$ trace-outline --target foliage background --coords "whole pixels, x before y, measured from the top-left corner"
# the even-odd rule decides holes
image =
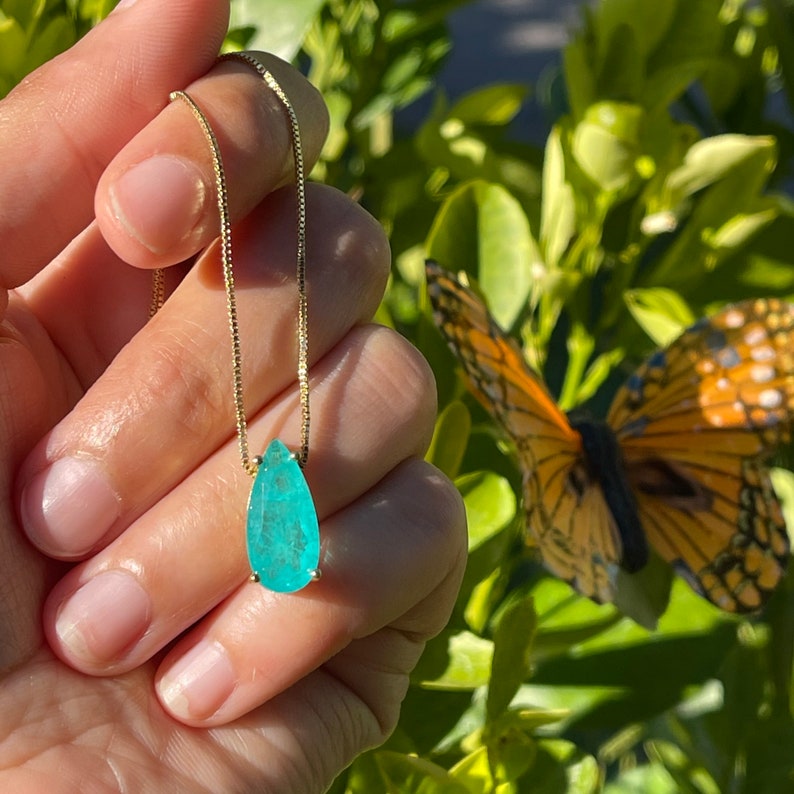
[[[324,93],[332,114],[332,131],[315,176],[355,195],[389,230],[394,254],[393,278],[377,319],[404,332],[429,358],[438,378],[441,412],[429,458],[455,479],[466,501],[470,527],[470,562],[454,615],[444,633],[430,644],[414,675],[399,726],[386,746],[362,755],[334,784],[334,794],[529,792],[794,792],[794,581],[786,579],[760,618],[740,619],[719,613],[657,563],[621,586],[619,606],[596,606],[542,572],[522,543],[519,481],[508,451],[483,412],[467,395],[429,316],[423,289],[423,260],[427,254],[476,280],[500,323],[523,341],[529,362],[543,372],[565,410],[584,404],[602,416],[617,385],[655,345],[664,344],[695,318],[728,301],[755,295],[794,295],[794,208],[790,199],[794,145],[794,4],[789,0],[603,0],[582,8],[581,24],[564,51],[549,110],[557,119],[542,150],[527,144],[512,123],[532,88],[517,74],[513,84],[483,86],[451,105],[433,82],[451,45],[444,19],[465,0],[235,0],[227,48],[260,47],[294,59]],[[33,68],[67,47],[110,10],[114,0],[0,0],[0,97]],[[433,110],[417,129],[401,133],[394,115],[428,91],[434,92]],[[776,468],[774,480],[790,511],[794,489],[790,473]]]

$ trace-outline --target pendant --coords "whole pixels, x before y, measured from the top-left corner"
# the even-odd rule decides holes
[[[270,590],[277,592],[295,592],[319,577],[320,542],[318,520],[310,491],[298,461],[280,440],[275,439],[270,442],[256,474],[249,499],[247,515],[247,554],[254,579]]]

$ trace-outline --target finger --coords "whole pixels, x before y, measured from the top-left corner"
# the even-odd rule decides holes
[[[0,182],[0,240],[4,249],[0,267],[0,287],[10,288],[25,282],[91,222],[95,187],[102,172],[120,149],[167,104],[169,92],[198,78],[212,66],[226,30],[229,3],[224,0],[140,0],[134,6],[114,12],[70,50],[41,67],[1,102],[0,159],[3,163],[3,176]]]
[[[235,425],[230,344],[225,295],[216,248],[212,249],[184,279],[163,308],[117,356],[112,365],[69,415],[35,448],[19,473],[20,512],[27,535],[48,554],[66,558],[82,557],[109,541],[206,458],[233,433]],[[295,381],[297,296],[295,281],[294,191],[286,189],[271,195],[237,230],[237,292],[243,356],[244,402],[249,413],[254,413]],[[369,318],[378,306],[388,271],[389,253],[383,232],[373,219],[339,191],[316,185],[308,192],[309,213],[316,221],[308,228],[310,328],[311,360],[319,360],[352,326]]]
[[[145,267],[162,267],[183,261],[217,237],[220,223],[217,209],[216,180],[208,142],[187,104],[178,100],[164,109],[110,164],[97,185],[96,214],[102,233],[117,255],[128,262]],[[293,177],[293,143],[288,113],[275,93],[250,66],[234,61],[223,61],[185,90],[206,116],[219,142],[227,181],[232,223],[246,214],[271,190]],[[272,55],[260,53],[255,56],[273,74],[285,92],[297,115],[306,167],[310,167],[319,155],[328,127],[327,111],[319,93],[294,68]]]
[[[99,377],[123,347],[147,323],[152,302],[153,288],[152,273],[131,267],[112,253],[94,221],[47,267],[15,292],[23,301],[27,314],[36,318],[46,333],[27,339],[33,358],[43,360],[52,353],[53,344],[75,378],[77,396],[63,407],[58,407],[52,415],[62,417]],[[168,268],[163,274],[166,295],[173,292],[189,269],[190,261],[181,266]]]
[[[195,726],[214,726],[229,722],[285,690],[355,641],[367,638],[386,627],[385,635],[372,641],[381,643],[382,656],[373,647],[351,648],[344,661],[329,666],[336,672],[357,660],[359,670],[347,669],[342,680],[370,705],[398,701],[376,690],[366,674],[369,660],[378,659],[382,669],[393,665],[403,687],[421,649],[417,645],[440,631],[449,616],[461,578],[465,556],[465,521],[459,497],[451,484],[428,465],[414,458],[401,466],[358,502],[325,523],[327,551],[324,578],[305,595],[287,596],[271,593],[253,582],[245,585],[171,652],[159,668],[157,687],[162,704],[178,719]],[[395,715],[382,713],[386,725]]]
[[[380,746],[390,735],[395,725],[408,683],[403,667],[419,654],[424,645],[405,636],[383,631],[364,641],[356,642],[338,657],[344,668],[366,675],[378,693],[378,714],[374,702],[362,700],[355,690],[323,667],[303,679],[250,714],[223,727],[213,728],[212,736],[232,753],[244,742],[246,747],[257,747],[256,752],[249,753],[249,762],[255,770],[260,791],[324,792],[329,790],[335,777],[367,748]],[[373,649],[370,664],[358,657],[364,642]]]
[[[55,635],[51,638],[67,660],[86,672],[105,674],[131,668],[143,662],[238,587],[250,574],[245,553],[245,511],[252,480],[243,470],[233,441],[130,527],[118,540],[87,563],[71,572],[55,589],[44,619]],[[305,471],[321,522],[369,489],[404,459],[421,453],[429,438],[434,416],[433,383],[427,365],[407,343],[391,331],[375,326],[354,329],[318,366],[314,377],[314,429],[310,459]],[[288,394],[251,423],[251,440],[261,446],[276,435],[289,445],[297,445],[301,417],[294,394]],[[116,615],[112,627],[104,620],[108,608]],[[334,552],[330,547],[323,555],[333,567]],[[401,400],[392,400],[396,384],[401,387]]]

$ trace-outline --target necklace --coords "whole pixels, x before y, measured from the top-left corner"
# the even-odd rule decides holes
[[[308,461],[310,418],[308,368],[308,308],[306,284],[306,218],[305,173],[298,118],[286,94],[270,72],[248,53],[228,53],[221,60],[238,60],[254,68],[278,98],[287,112],[292,143],[297,197],[297,268],[298,305],[297,328],[298,333],[297,374],[300,398],[301,422],[300,450],[292,453],[277,437],[271,441],[263,455],[250,456],[246,413],[243,400],[242,359],[231,241],[231,225],[225,172],[217,139],[205,114],[185,91],[174,91],[169,98],[186,103],[199,124],[211,149],[220,221],[220,248],[232,350],[232,382],[239,453],[243,468],[253,479],[247,510],[246,543],[251,579],[276,592],[294,592],[320,577],[319,561],[320,553],[319,525],[312,497],[302,470]],[[154,272],[150,315],[154,314],[164,303],[164,282],[162,269]]]

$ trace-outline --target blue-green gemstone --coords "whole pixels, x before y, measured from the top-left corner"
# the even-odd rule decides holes
[[[311,494],[299,464],[280,440],[274,439],[268,446],[255,478],[249,500],[247,523],[247,551],[251,569],[258,577],[263,586],[277,592],[293,592],[302,588],[310,582],[319,564],[320,545],[318,520]]]

